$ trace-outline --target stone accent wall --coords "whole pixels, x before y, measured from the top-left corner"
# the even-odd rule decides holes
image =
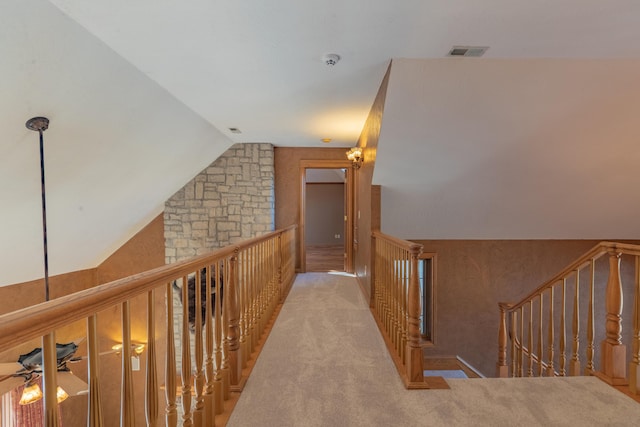
[[[170,198],[165,204],[164,218],[165,228],[165,257],[168,264],[198,255],[267,233],[274,230],[274,152],[272,144],[260,143],[248,143],[234,145],[215,161]]]

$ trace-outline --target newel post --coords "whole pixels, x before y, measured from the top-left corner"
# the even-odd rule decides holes
[[[621,334],[622,330],[621,318],[623,309],[623,295],[620,271],[621,253],[614,250],[609,250],[609,266],[610,268],[606,291],[606,339],[601,343],[602,355],[602,366],[601,377],[610,384],[618,385],[627,383],[626,376],[626,346],[622,344]]]
[[[408,295],[408,331],[406,355],[406,364],[407,374],[409,382],[415,382],[420,383],[424,382],[423,361],[423,353],[420,344],[420,339],[419,320],[421,308],[418,267],[418,259],[422,249],[422,245],[415,245],[410,247],[410,275]]]
[[[507,352],[507,331],[506,312],[510,305],[503,303],[499,303],[500,315],[498,338],[498,361],[496,364],[496,377],[503,378],[508,377]]]

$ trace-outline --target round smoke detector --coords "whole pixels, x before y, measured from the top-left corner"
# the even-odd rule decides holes
[[[326,65],[331,66],[335,65],[341,58],[338,54],[330,53],[329,54],[325,54],[323,57],[323,61],[324,61]]]

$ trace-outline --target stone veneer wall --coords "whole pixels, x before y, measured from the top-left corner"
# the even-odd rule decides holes
[[[260,143],[247,143],[234,145],[215,161],[170,198],[165,204],[164,220],[165,228],[165,258],[167,263],[171,263],[198,255],[267,233],[274,230],[274,152],[272,144]]]

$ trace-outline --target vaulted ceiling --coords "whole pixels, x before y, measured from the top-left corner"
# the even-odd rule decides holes
[[[42,276],[40,193],[37,135],[24,127],[25,120],[42,114],[52,121],[45,138],[51,274],[94,267],[161,211],[165,200],[235,142],[269,142],[277,146],[324,146],[320,139],[333,138],[329,146],[354,146],[384,74],[393,61],[374,178],[383,188],[383,231],[411,238],[640,238],[640,229],[633,218],[640,207],[635,193],[640,183],[636,145],[640,135],[634,120],[640,114],[640,25],[640,3],[629,0],[512,1],[507,0],[317,1],[113,0],[105,3],[74,0],[4,0],[0,20],[0,197],[0,284],[14,283]],[[447,58],[453,45],[489,46],[483,58]],[[335,66],[327,66],[322,58],[330,52],[342,57]]]

